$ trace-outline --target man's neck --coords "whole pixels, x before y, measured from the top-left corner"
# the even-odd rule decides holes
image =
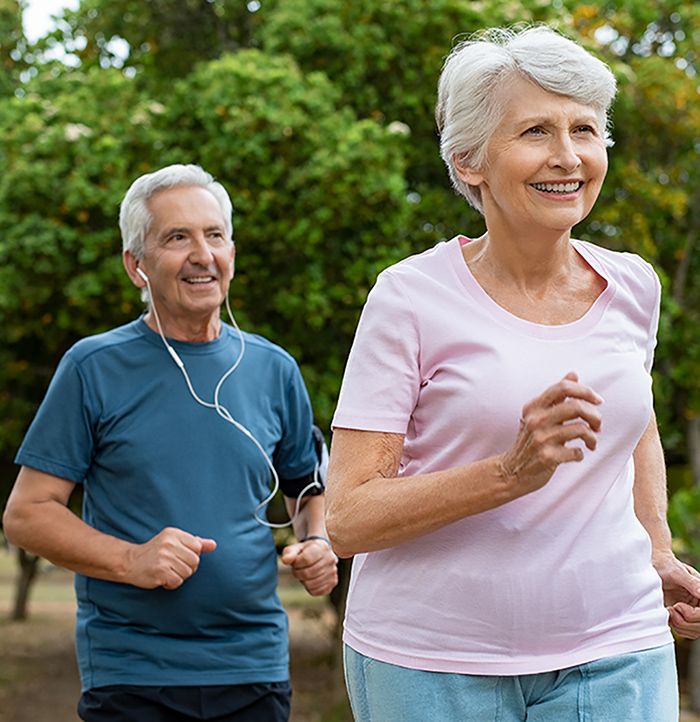
[[[163,335],[173,340],[193,343],[204,343],[217,339],[221,332],[221,321],[218,314],[200,319],[196,318],[182,319],[160,318]],[[145,323],[155,332],[160,333],[153,309],[149,308],[144,318]]]

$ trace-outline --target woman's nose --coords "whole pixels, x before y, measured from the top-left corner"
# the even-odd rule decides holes
[[[568,133],[558,135],[553,139],[551,153],[549,162],[550,166],[562,168],[570,172],[574,170],[580,166],[581,160],[577,152],[575,142]]]

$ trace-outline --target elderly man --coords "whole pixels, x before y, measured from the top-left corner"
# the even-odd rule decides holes
[[[76,642],[83,692],[78,709],[83,720],[155,720],[287,721],[291,692],[288,677],[287,622],[277,594],[276,549],[264,511],[273,477],[283,491],[299,542],[284,549],[282,559],[312,595],[326,595],[337,583],[336,561],[325,535],[323,487],[316,472],[319,457],[313,436],[311,407],[298,367],[285,350],[221,322],[220,311],[234,273],[230,199],[223,188],[198,166],[171,166],[137,179],[121,204],[124,268],[149,304],[144,316],[122,327],[81,341],[66,353],[16,458],[21,469],[4,513],[4,529],[9,541],[75,572],[78,603]],[[84,507],[82,520],[66,507],[75,484],[84,485]]]

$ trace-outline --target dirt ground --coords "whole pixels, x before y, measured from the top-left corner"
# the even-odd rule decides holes
[[[75,709],[80,691],[73,641],[75,603],[72,596],[72,575],[62,570],[53,569],[42,574],[33,592],[28,622],[8,622],[11,605],[11,589],[7,577],[7,564],[0,564],[0,722],[80,722]],[[282,578],[281,594],[290,616],[290,648],[292,679],[294,691],[291,722],[352,722],[344,689],[336,629],[336,615],[326,600],[312,600],[291,580]],[[684,710],[680,716],[680,722],[700,722],[700,717]]]
[[[11,599],[7,592],[0,594],[0,722],[79,722],[76,709],[80,688],[73,642],[75,603],[72,597],[72,575],[62,570],[52,569],[49,574],[44,573],[34,588],[27,622],[10,622]],[[287,585],[285,580],[281,592],[289,612],[290,622],[290,650],[293,686],[294,690],[291,722],[351,722],[352,718],[346,698],[339,662],[335,613],[326,600],[311,600],[303,591],[296,588],[293,580]]]

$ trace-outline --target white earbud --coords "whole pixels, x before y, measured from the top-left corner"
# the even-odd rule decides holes
[[[136,271],[148,284],[149,280],[147,276],[143,270],[137,266]]]

